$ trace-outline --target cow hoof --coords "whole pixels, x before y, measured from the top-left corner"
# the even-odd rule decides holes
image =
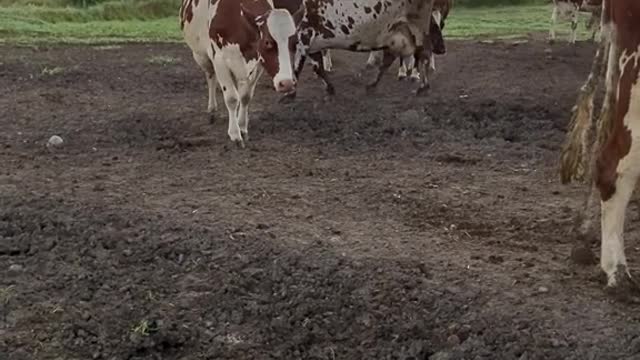
[[[406,75],[398,75],[397,79],[398,81],[402,81],[406,79]]]
[[[335,94],[335,90],[333,86],[329,85],[330,86],[327,86],[325,90],[327,95],[330,96],[336,95]]]
[[[420,80],[420,78],[418,77],[410,77],[410,81],[413,82],[419,82]]]
[[[210,113],[209,113],[208,117],[208,121],[210,125],[211,125],[215,124],[216,120],[216,117],[214,112]]]
[[[640,303],[640,287],[636,281],[631,276],[625,266],[619,264],[618,268],[613,277],[608,279],[608,284],[605,290],[608,294],[621,301],[636,303]]]
[[[234,144],[235,142],[236,147],[240,149],[244,149],[245,148],[245,144],[243,140],[241,139],[237,139],[239,140],[233,140]]]
[[[555,43],[555,39],[548,39],[548,43],[551,45],[553,45]]]
[[[426,94],[430,88],[430,86],[431,85],[427,84],[426,85],[418,87],[414,92],[414,95],[417,96]]]
[[[241,132],[243,143],[248,143],[249,141],[249,136],[247,131],[243,131]]]

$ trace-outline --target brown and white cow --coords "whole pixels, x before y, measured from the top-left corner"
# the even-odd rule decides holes
[[[300,8],[302,4],[303,0],[273,0],[274,6],[276,8],[283,8],[288,10],[291,14],[295,14]],[[323,66],[325,71],[330,72],[332,71],[332,61],[329,48],[322,51]]]
[[[609,287],[615,287],[631,279],[628,271],[624,248],[623,231],[626,209],[640,174],[640,0],[604,0],[602,15],[602,43],[596,55],[589,79],[581,89],[577,105],[574,111],[573,126],[563,150],[561,172],[563,183],[582,178],[590,167],[595,185],[600,195],[601,207],[601,267],[607,275],[607,283]],[[591,166],[589,134],[592,124],[593,97],[598,85],[603,62],[606,66],[606,90],[600,117],[596,127],[596,137],[594,151],[595,163]]]
[[[598,29],[597,25],[600,19],[600,14],[602,6],[602,0],[553,0],[553,5],[549,37],[549,41],[554,41],[556,37],[555,31],[555,27],[558,21],[558,17],[571,19],[571,34],[569,39],[570,43],[575,44],[577,37],[577,32],[579,13],[582,12],[589,12],[591,16],[586,25],[588,30],[592,29],[592,42],[595,38],[595,35]]]
[[[327,49],[342,49],[352,51],[367,51],[384,50],[383,58],[379,65],[375,79],[368,87],[374,87],[378,82],[382,74],[398,56],[404,57],[414,55],[419,59],[418,66],[426,68],[431,54],[431,42],[424,39],[429,33],[433,0],[359,0],[345,1],[323,0],[303,0],[304,14],[298,30],[298,45],[295,63],[295,71],[297,76],[301,71],[308,56],[317,75],[324,81],[326,91],[330,94],[334,94],[334,88],[328,79],[321,62],[321,51]],[[423,80],[417,91],[425,90],[427,82]],[[289,96],[295,96],[294,92]]]
[[[211,47],[210,40],[208,34],[209,12],[210,0],[183,0],[180,10],[180,23],[184,39],[192,51],[193,57],[205,74],[208,88],[208,102],[207,111],[212,123],[215,119],[215,114],[218,108],[216,96],[217,85],[213,64],[208,52]]]
[[[222,90],[229,117],[228,134],[231,140],[242,146],[248,137],[248,106],[254,94],[255,88],[263,69],[272,77],[275,90],[284,93],[294,91],[296,83],[292,65],[296,42],[296,24],[292,15],[286,9],[274,9],[271,0],[215,0],[210,2],[206,0],[194,0],[189,11],[188,4],[183,6],[184,19],[192,18],[189,26],[183,26],[185,37],[194,54],[196,61],[203,60],[200,54],[206,53],[214,72],[207,66],[205,71],[209,79],[216,78]],[[208,21],[204,26],[206,33],[200,28],[203,11],[207,13]],[[215,85],[210,84],[210,103],[215,100]],[[204,47],[203,35],[207,38],[208,46]],[[299,11],[298,18],[303,14]]]

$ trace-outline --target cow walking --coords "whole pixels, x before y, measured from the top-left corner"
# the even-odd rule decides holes
[[[302,6],[303,0],[274,0],[273,2],[275,8],[283,8],[288,10],[291,14],[295,14],[296,12],[300,10],[300,6]],[[324,70],[331,73],[333,65],[329,48],[322,51],[322,57]]]
[[[243,147],[244,141],[248,139],[248,106],[254,94],[257,82],[264,69],[272,79],[275,90],[285,94],[294,90],[296,84],[292,64],[296,41],[296,23],[291,13],[284,9],[274,9],[270,0],[185,0],[181,14],[184,19],[183,28],[187,42],[191,48],[198,63],[204,63],[204,58],[201,54],[205,52],[210,63],[203,66],[209,83],[210,103],[215,104],[215,84],[211,84],[209,79],[217,79],[222,91],[229,118],[228,135],[232,141]],[[202,11],[207,14],[208,21],[204,26],[205,32],[201,28]],[[298,19],[303,14],[298,11]],[[206,35],[206,42],[201,38]]]
[[[446,51],[442,32],[445,26],[445,22],[453,5],[453,0],[434,0],[433,13],[430,37],[433,48],[433,52],[429,62],[430,66],[430,70],[432,73],[436,71],[435,62],[435,55],[444,55]],[[407,77],[407,73],[411,71],[410,78],[412,80],[419,81],[420,77],[418,70],[415,66],[415,62],[413,56],[406,59],[400,58],[400,65],[397,76],[398,80],[403,80]]]
[[[334,89],[322,65],[321,51],[332,48],[354,51],[368,51],[383,50],[383,56],[373,81],[367,87],[375,87],[384,71],[390,66],[397,56],[405,57],[413,55],[418,58],[418,66],[426,68],[431,54],[431,42],[424,39],[429,33],[433,0],[392,1],[388,0],[363,0],[343,1],[321,0],[304,0],[304,13],[298,31],[298,46],[294,65],[296,75],[300,74],[308,56],[318,77],[322,79],[328,94],[334,94]],[[418,92],[426,88],[426,77],[418,87]],[[291,92],[288,97],[294,97],[296,92]]]
[[[640,0],[604,0],[602,12],[602,41],[595,58],[591,73],[585,85],[581,88],[572,121],[572,127],[563,150],[561,172],[563,183],[591,175],[601,203],[601,268],[607,274],[607,287],[612,288],[631,283],[625,255],[623,232],[626,209],[640,174]],[[606,90],[600,117],[596,126],[594,154],[595,160],[592,164],[590,137],[594,94],[603,68],[606,69]]]
[[[208,52],[211,47],[209,36],[209,14],[210,0],[183,0],[180,10],[180,24],[184,39],[191,50],[195,61],[203,71],[206,78],[208,89],[208,100],[207,111],[209,115],[209,120],[212,124],[215,119],[215,114],[218,108],[216,96],[217,85],[213,64]]]
[[[550,28],[549,37],[550,42],[556,40],[555,28],[559,17],[571,19],[571,32],[569,40],[570,44],[575,44],[577,37],[577,31],[579,14],[581,11],[588,12],[592,15],[591,16],[586,25],[587,29],[592,31],[591,41],[595,40],[595,35],[598,29],[598,24],[600,19],[602,4],[602,0],[553,0],[553,5]]]

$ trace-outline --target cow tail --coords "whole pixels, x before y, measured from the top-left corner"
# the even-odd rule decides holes
[[[593,102],[595,93],[602,74],[605,55],[607,51],[606,41],[602,41],[600,46],[597,51],[593,61],[590,74],[586,82],[580,89],[576,103],[573,109],[568,132],[566,138],[562,151],[560,165],[560,170],[561,180],[564,185],[574,180],[579,181],[590,179],[593,152],[588,150],[594,145],[594,140],[592,135],[593,121]],[[603,116],[601,116],[598,122],[598,127],[607,126],[602,123]]]

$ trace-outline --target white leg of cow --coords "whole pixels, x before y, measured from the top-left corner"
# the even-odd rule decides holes
[[[228,135],[231,140],[241,146],[244,146],[243,140],[241,134],[240,128],[238,124],[239,104],[239,98],[235,80],[231,73],[231,70],[227,67],[224,59],[217,54],[214,58],[214,68],[223,93],[224,99],[228,112],[229,119],[228,130]]]
[[[245,143],[249,138],[248,132],[249,116],[249,105],[255,93],[255,90],[262,71],[262,67],[258,66],[255,71],[250,77],[249,81],[238,86],[238,92],[240,101],[238,115],[238,124]]]
[[[407,59],[400,58],[400,65],[398,70],[398,74],[397,76],[398,80],[404,80],[407,76],[407,63],[406,65]]]
[[[616,286],[620,274],[616,273],[621,270],[628,274],[627,266],[624,248],[623,231],[624,226],[625,212],[638,177],[638,169],[634,168],[627,168],[626,171],[619,173],[615,185],[615,192],[613,196],[607,200],[601,203],[601,234],[602,238],[601,255],[601,267],[607,275],[607,280],[608,286]],[[640,149],[637,148],[632,150],[638,151]]]
[[[331,72],[332,70],[332,60],[330,50],[327,49],[322,52],[323,60],[323,66],[326,72]]]
[[[201,68],[205,74],[208,88],[208,102],[207,111],[209,115],[209,119],[210,123],[213,123],[215,119],[215,112],[217,111],[218,107],[216,95],[217,84],[213,64],[208,56],[193,52],[194,59]]]
[[[558,7],[555,3],[552,10],[550,29],[549,35],[549,39],[550,41],[554,41],[556,37],[555,31],[555,27],[557,22],[558,12]]]
[[[577,32],[579,16],[579,12],[577,8],[572,12],[571,23],[571,35],[570,42],[571,44],[575,44],[577,39]]]
[[[382,63],[383,56],[383,52],[381,51],[371,51],[368,58],[367,63],[366,62],[367,67],[375,67],[380,66],[378,65]]]

